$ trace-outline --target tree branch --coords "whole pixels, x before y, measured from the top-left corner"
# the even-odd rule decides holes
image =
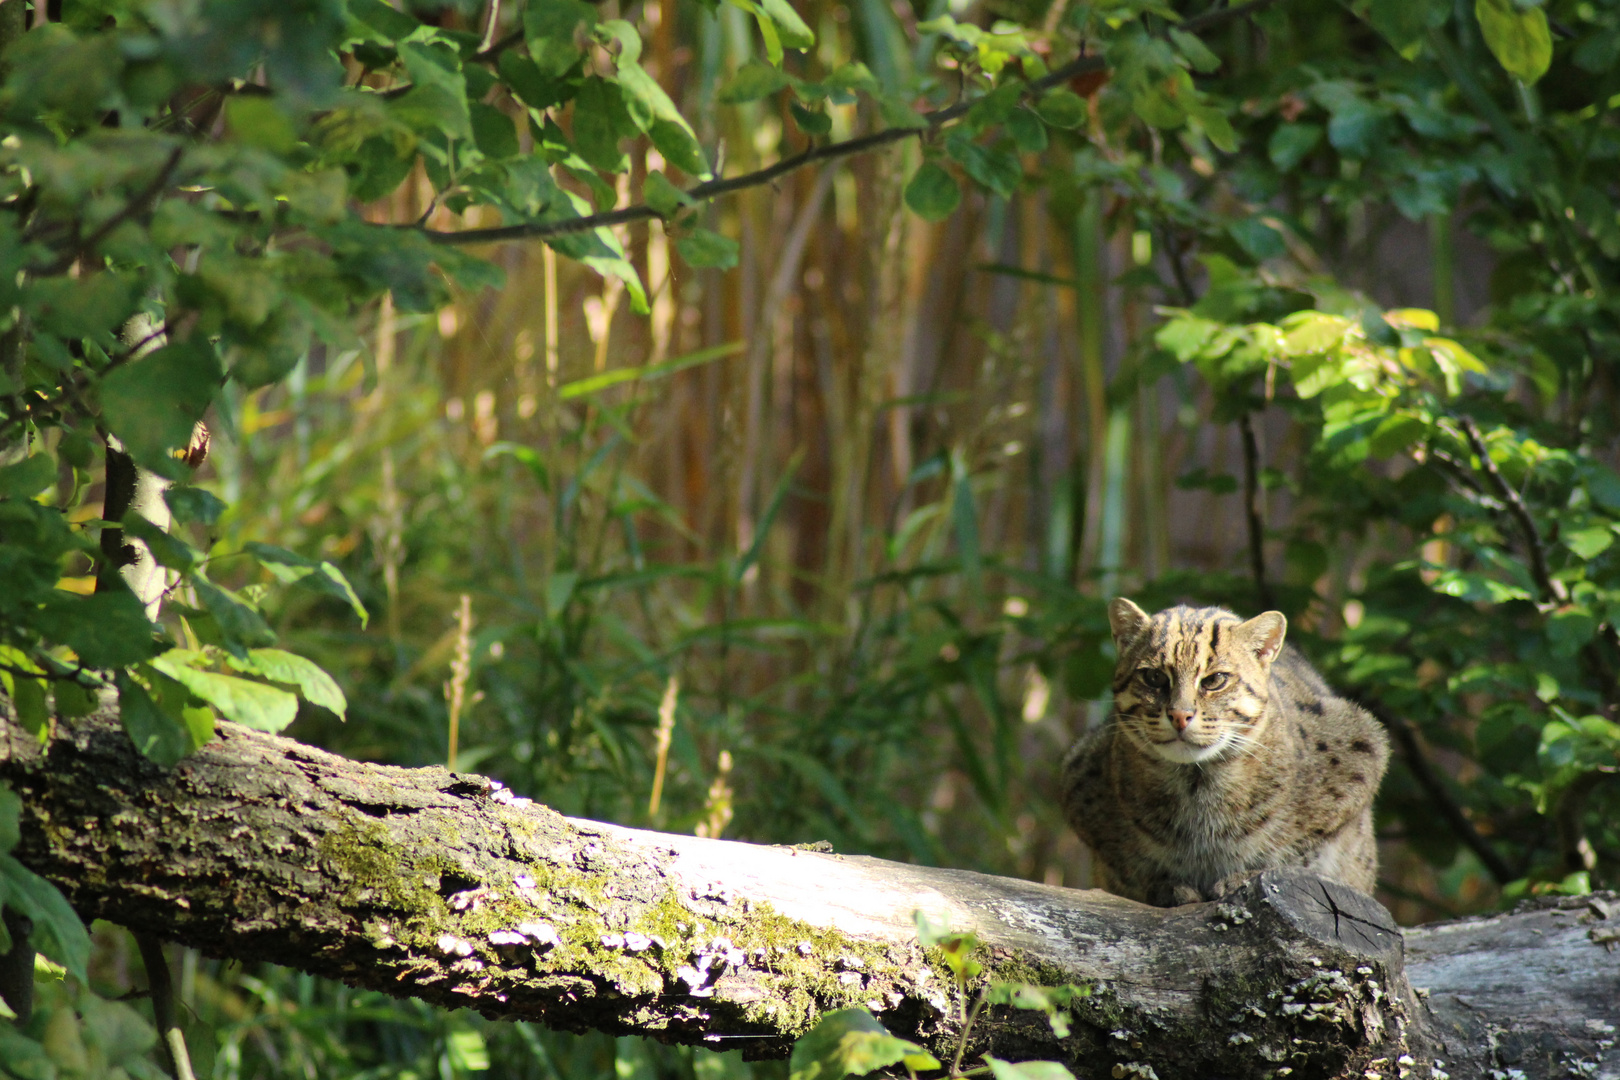
[[[864,153],[906,138],[923,135],[966,114],[972,106],[972,101],[964,101],[921,115],[926,126],[891,128],[838,142],[824,144],[751,173],[699,183],[685,193],[698,202],[764,184],[809,165]],[[644,203],[562,221],[536,222],[462,231],[422,230],[432,241],[449,244],[468,244],[559,236],[664,216]],[[1096,56],[1081,56],[1027,85],[1026,96],[1035,96],[1059,86],[1079,75],[1104,70],[1107,62]],[[1256,13],[1279,0],[1251,0],[1238,6],[1212,11],[1180,23],[1178,29],[1190,33],[1216,26]]]
[[[1498,885],[1504,885],[1521,877],[1480,832],[1456,800],[1427,756],[1415,727],[1368,692],[1357,690],[1352,692],[1355,699],[1385,727],[1401,749],[1403,757],[1413,778],[1429,797],[1431,803],[1446,821],[1455,836],[1476,855]]]
[[[1552,577],[1549,570],[1544,542],[1530,513],[1519,493],[1506,481],[1491,458],[1476,425],[1471,417],[1460,416],[1458,422],[1470,446],[1480,462],[1479,469],[1487,478],[1515,520],[1525,540],[1532,576],[1545,597],[1561,603],[1567,602],[1569,595],[1564,585]]]
[[[1250,410],[1245,409],[1239,416],[1238,424],[1242,440],[1244,472],[1244,496],[1249,562],[1259,604],[1267,610],[1276,607],[1275,598],[1266,578],[1264,555],[1264,523],[1258,473],[1259,469],[1259,450]]]

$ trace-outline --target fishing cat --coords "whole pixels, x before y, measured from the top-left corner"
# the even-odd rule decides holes
[[[1219,898],[1264,869],[1294,865],[1369,893],[1375,888],[1377,856],[1370,808],[1388,761],[1388,742],[1380,726],[1364,709],[1336,695],[1296,651],[1284,645],[1286,618],[1272,610],[1245,621],[1225,609],[1178,606],[1150,616],[1127,598],[1114,599],[1108,613],[1119,659],[1113,681],[1114,711],[1106,723],[1082,737],[1063,760],[1064,815],[1093,853],[1104,889],[1150,904],[1168,906]]]

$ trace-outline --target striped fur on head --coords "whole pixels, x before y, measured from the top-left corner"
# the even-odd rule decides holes
[[[1271,665],[1282,649],[1287,623],[1283,614],[1271,610],[1246,621],[1222,608],[1173,607],[1150,616],[1130,600],[1120,597],[1111,602],[1108,612],[1119,659],[1113,682],[1118,729],[1143,751],[1174,763],[1193,764],[1259,748],[1259,729],[1266,719]]]

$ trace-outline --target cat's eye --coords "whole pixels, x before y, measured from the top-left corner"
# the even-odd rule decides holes
[[[1142,668],[1137,673],[1143,684],[1153,689],[1162,689],[1166,687],[1169,681],[1167,675],[1161,670],[1149,668]]]
[[[1218,691],[1230,681],[1230,674],[1223,672],[1216,672],[1204,677],[1199,684],[1205,691]]]

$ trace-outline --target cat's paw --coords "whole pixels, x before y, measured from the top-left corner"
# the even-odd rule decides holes
[[[1260,871],[1244,870],[1227,875],[1217,882],[1210,891],[1210,898],[1214,900],[1222,899],[1237,891],[1248,882],[1259,875]]]
[[[1180,906],[1205,902],[1205,897],[1194,887],[1187,885],[1175,885],[1172,890],[1172,906]]]

